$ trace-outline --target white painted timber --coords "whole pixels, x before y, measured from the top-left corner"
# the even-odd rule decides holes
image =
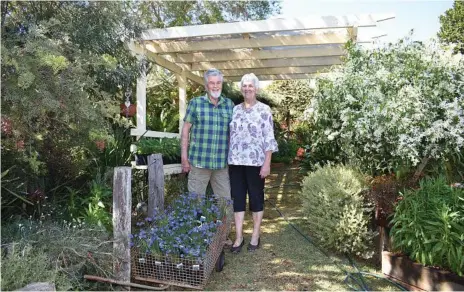
[[[225,23],[198,25],[166,28],[162,29],[150,29],[142,33],[142,40],[153,40],[197,37],[217,35],[244,34],[266,32],[293,31],[298,30],[326,29],[330,29],[350,27],[356,25],[359,27],[369,27],[376,26],[377,22],[394,18],[394,14],[362,14],[360,15],[330,16],[320,16],[312,15],[304,18],[274,19],[255,21]]]
[[[136,128],[137,129],[131,129],[131,135],[134,136],[152,137],[159,138],[180,138],[180,134],[178,133],[173,133],[154,131],[148,130]]]
[[[317,33],[303,35],[281,36],[271,36],[249,39],[228,39],[218,40],[196,41],[176,41],[161,43],[156,43],[152,41],[147,41],[144,46],[151,52],[160,54],[162,53],[185,52],[209,51],[229,49],[252,48],[277,47],[286,46],[294,46],[326,44],[344,44],[350,39],[346,31],[342,32]],[[367,40],[360,40],[357,42],[370,42],[371,38]]]
[[[256,59],[267,59],[288,58],[307,57],[330,56],[336,56],[345,55],[346,53],[342,45],[313,45],[315,46],[290,49],[274,50],[246,51],[239,52],[227,50],[215,52],[203,52],[187,54],[177,53],[179,54],[162,55],[169,61],[177,63],[192,63],[203,62],[226,61]]]
[[[314,73],[316,74],[284,74],[264,75],[257,75],[257,76],[260,81],[273,80],[279,80],[298,79],[309,79],[313,78],[327,74],[328,73],[322,73],[318,74]],[[241,80],[241,76],[233,76],[229,77],[225,77],[227,81],[237,82]]]
[[[184,72],[186,77],[191,80],[204,86],[203,78],[199,76],[194,74],[188,70],[188,65],[182,64],[182,67],[169,61],[166,59],[156,54],[151,51],[147,50],[142,46],[134,42],[130,42],[126,44],[133,53],[146,56],[149,60],[153,61],[157,64],[175,73],[180,74]]]
[[[284,67],[296,67],[330,65],[337,65],[342,63],[341,57],[336,56],[329,57],[313,57],[303,58],[281,59],[257,60],[229,61],[231,62],[206,62],[194,64],[192,66],[192,71],[199,71],[208,70],[209,68],[226,69],[235,69],[248,68],[252,69],[261,68]]]
[[[163,165],[164,175],[164,176],[173,174],[177,174],[182,172],[182,169],[181,164],[170,164],[168,165]],[[145,165],[135,165],[135,161],[133,167],[134,168],[140,170],[147,170],[149,166]]]
[[[176,74],[177,82],[178,80],[179,92],[179,135],[181,134],[183,125],[183,120],[185,116],[186,112],[187,88],[186,90],[187,85],[187,81],[185,73],[181,74]]]
[[[244,74],[253,73],[256,75],[262,75],[285,74],[309,73],[328,72],[332,66],[311,66],[307,67],[286,67],[268,68],[246,69],[241,69],[221,70],[225,77],[234,76],[243,76]]]
[[[142,131],[146,130],[146,96],[147,80],[146,71],[144,70],[143,69],[140,75],[137,79],[136,92],[137,103],[136,122],[136,127]]]

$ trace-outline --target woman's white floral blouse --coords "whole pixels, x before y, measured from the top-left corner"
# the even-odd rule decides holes
[[[229,150],[228,163],[232,165],[261,166],[264,164],[265,156],[266,151],[278,152],[278,146],[274,136],[272,115],[270,107],[258,101],[255,105],[247,109],[244,108],[243,103],[234,107],[233,112],[232,120],[230,124],[230,145]]]

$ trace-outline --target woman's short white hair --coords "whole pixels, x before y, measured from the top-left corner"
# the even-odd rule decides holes
[[[248,73],[250,74],[245,74],[242,78],[240,83],[240,87],[242,87],[244,82],[253,82],[255,88],[258,89],[259,89],[259,80],[255,74],[253,73]]]

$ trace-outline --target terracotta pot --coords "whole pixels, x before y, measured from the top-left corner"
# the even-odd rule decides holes
[[[127,117],[131,117],[135,116],[137,109],[136,105],[134,104],[130,104],[128,108],[125,103],[123,103],[119,105],[121,110],[120,112],[122,116]]]

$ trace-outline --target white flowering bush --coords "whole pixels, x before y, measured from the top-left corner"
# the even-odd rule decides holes
[[[347,46],[348,54],[345,64],[333,70],[333,74],[317,80],[314,98],[307,112],[307,117],[314,125],[312,149],[316,152],[320,149],[339,149],[340,153],[334,153],[333,158],[337,161],[348,161],[356,163],[371,173],[382,173],[391,171],[400,166],[415,166],[425,157],[436,159],[448,159],[453,155],[462,157],[464,145],[464,62],[462,54],[452,55],[452,51],[443,50],[437,43],[423,44],[405,40],[387,46],[369,50],[351,44]]]

